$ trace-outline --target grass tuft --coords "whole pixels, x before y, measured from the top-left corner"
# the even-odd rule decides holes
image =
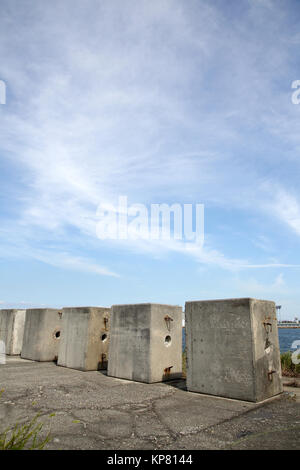
[[[50,441],[50,429],[46,437],[41,438],[41,435],[43,427],[43,423],[38,422],[39,414],[38,414],[27,423],[23,424],[16,423],[13,428],[8,428],[0,433],[0,450],[40,450],[44,449],[45,445]],[[0,396],[1,396],[4,390],[0,390]]]

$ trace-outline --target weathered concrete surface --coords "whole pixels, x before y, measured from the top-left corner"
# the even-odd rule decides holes
[[[276,395],[282,392],[280,355],[278,337],[275,303],[273,302],[247,298],[245,299],[235,299],[187,302],[185,307],[186,323],[187,369],[187,387],[189,391],[204,393],[220,396],[257,402]]]
[[[107,369],[107,362],[109,342],[109,329],[110,309],[99,307],[75,307],[73,308],[63,308],[62,325],[62,333],[59,347],[58,360],[58,365],[85,371],[103,369]]]
[[[285,393],[266,402],[259,404],[209,396],[185,391],[185,382],[181,380],[165,383],[147,384],[108,377],[99,371],[85,372],[59,367],[52,363],[44,363],[27,361],[14,357],[7,357],[7,365],[0,365],[0,388],[5,390],[0,399],[0,430],[13,425],[18,421],[22,424],[40,412],[45,431],[48,432],[50,421],[52,441],[46,448],[51,449],[202,449],[300,449],[300,395]],[[49,417],[54,412],[56,416]]]
[[[0,341],[4,341],[6,354],[11,355],[19,355],[21,352],[23,341],[24,330],[26,310],[20,309],[2,309],[0,312]]]
[[[26,310],[26,316],[22,349],[21,354],[22,358],[40,361],[52,361],[57,359],[60,339],[62,322],[61,320],[62,314],[62,310],[53,309],[47,308],[49,309],[30,309]]]
[[[109,376],[150,383],[158,382],[180,377],[182,373],[182,307],[175,306],[147,303],[149,304],[116,305],[112,306],[111,323],[111,332],[108,367]]]

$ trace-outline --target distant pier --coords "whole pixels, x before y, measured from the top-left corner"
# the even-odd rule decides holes
[[[300,328],[300,323],[279,323],[277,324],[278,328],[289,328],[291,329]]]

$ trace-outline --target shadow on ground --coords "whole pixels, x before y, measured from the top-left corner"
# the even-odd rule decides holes
[[[108,377],[105,371],[84,372],[60,367],[52,363],[41,363],[23,360],[19,358],[8,358],[7,364],[0,366],[0,388],[5,389],[0,401],[0,424],[1,430],[18,422],[25,422],[39,412],[45,425],[45,433],[49,430],[49,413],[56,413],[51,420],[51,429],[52,441],[46,448],[51,449],[232,449],[297,449],[300,445],[299,395],[291,389],[280,396],[261,404],[257,404],[220,398],[187,392],[185,379],[161,383],[145,384]]]

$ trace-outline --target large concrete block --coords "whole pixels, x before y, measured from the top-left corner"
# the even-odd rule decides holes
[[[57,359],[60,339],[61,335],[62,319],[62,310],[47,308],[45,309],[28,309],[26,312],[26,318],[24,332],[23,345],[21,355],[22,358],[40,361],[52,361]]]
[[[275,303],[271,301],[266,301],[247,298],[235,299],[187,302],[185,307],[186,323],[187,371],[187,389],[191,391],[256,402],[269,398],[282,392],[280,355]]]
[[[182,307],[175,306],[147,303],[149,304],[117,305],[112,306],[110,344],[108,366],[108,375],[115,377],[148,383],[159,382],[181,377],[182,373]]]
[[[62,337],[60,343],[58,358],[58,365],[85,371],[103,369],[107,369],[107,363],[109,339],[110,308],[98,307],[76,307],[72,308],[64,308],[62,320]]]
[[[19,355],[21,352],[23,341],[24,328],[25,320],[26,310],[14,309],[2,309],[0,312],[0,339],[5,345],[5,350],[7,355]]]

